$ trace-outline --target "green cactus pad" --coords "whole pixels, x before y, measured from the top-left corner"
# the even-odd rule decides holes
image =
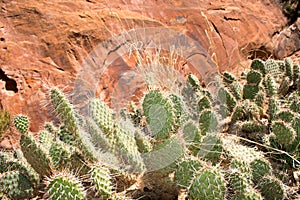
[[[295,87],[296,85],[297,87],[297,83],[300,78],[300,68],[298,64],[294,63],[293,66],[293,75],[292,79]]]
[[[150,128],[151,132],[155,138],[160,139],[167,138],[170,134],[173,128],[174,128],[175,120],[175,116],[174,110],[170,101],[166,98],[158,91],[151,91],[147,94],[146,94],[142,105],[143,107],[144,115],[146,116],[146,120]]]
[[[294,129],[288,124],[282,121],[273,121],[271,125],[271,128],[272,132],[275,136],[276,141],[280,144],[286,147],[288,147],[294,141],[296,137],[296,133]]]
[[[179,132],[183,138],[185,143],[187,144],[189,149],[193,154],[193,155],[197,155],[198,151],[199,151],[199,147],[201,143],[201,136],[199,128],[198,130],[198,126],[195,122],[191,121],[187,121],[179,130]]]
[[[39,134],[39,140],[40,144],[43,146],[44,150],[45,148],[48,152],[51,146],[53,141],[53,137],[52,133],[49,132],[45,130],[43,132],[42,130]]]
[[[22,134],[21,137],[20,142],[22,153],[23,151],[24,156],[28,162],[33,168],[41,177],[45,176],[49,176],[51,172],[51,168],[50,159],[46,151],[31,135],[31,134],[26,133],[28,134]]]
[[[274,79],[271,75],[266,75],[264,82],[265,84],[265,88],[268,95],[269,96],[271,97],[272,96],[276,94],[277,94],[277,85]]]
[[[194,179],[189,191],[188,195],[189,199],[193,200],[204,199],[211,199],[220,200],[225,199],[226,191],[226,182],[221,172],[216,169],[204,169],[203,171],[199,172]]]
[[[250,133],[261,132],[263,129],[263,125],[259,124],[258,122],[252,121],[244,121],[246,122],[242,122],[241,125],[241,130],[246,133]]]
[[[115,121],[111,110],[104,102],[99,99],[91,99],[89,103],[89,106],[90,114],[92,118],[103,132],[107,134],[113,132]]]
[[[237,99],[235,100],[241,100],[243,97],[243,88],[240,82],[236,81],[232,83],[229,86],[230,90],[235,98]]]
[[[28,131],[29,127],[29,120],[27,116],[23,115],[20,114],[20,115],[15,116],[14,121],[14,125],[21,134],[25,134]]]
[[[233,188],[234,192],[237,196],[242,196],[245,192],[247,188],[251,187],[251,182],[246,175],[240,172],[238,171],[240,170],[235,170],[231,172],[228,177],[229,181]]]
[[[198,171],[202,168],[202,164],[197,160],[191,159],[189,158],[179,163],[175,172],[174,179],[174,180],[178,186],[184,188],[188,188],[191,184],[193,179]]]
[[[69,145],[66,144],[60,141],[56,141],[56,142],[52,144],[49,150],[49,155],[51,159],[51,162],[53,166],[56,170],[61,170],[67,167],[67,165],[70,160],[71,155],[72,155]]]
[[[249,160],[244,159],[246,158],[237,157],[233,157],[230,163],[230,170],[235,173],[236,172],[240,173],[249,181],[249,185],[251,183],[252,175],[251,166],[250,168]],[[247,156],[246,154],[248,154],[251,152],[246,152],[240,152],[243,153]]]
[[[211,102],[209,97],[205,96],[201,98],[198,102],[198,108],[199,112],[200,112],[205,109],[211,109],[212,107]]]
[[[153,148],[151,142],[151,137],[150,137],[140,130],[138,129],[133,133],[135,134],[135,138],[138,149],[139,152],[143,153],[150,152],[152,149]]]
[[[289,108],[294,112],[296,113],[300,113],[300,96],[296,94],[292,94],[294,95],[289,99],[290,105],[289,103]]]
[[[293,63],[291,59],[289,58],[287,58],[284,60],[285,64],[285,73],[286,77],[287,77],[291,80],[293,80]]]
[[[261,193],[265,200],[280,200],[284,199],[285,195],[286,195],[285,192],[282,182],[276,178],[271,176],[265,176],[265,177],[261,179],[258,185],[258,189],[262,192]]]
[[[8,171],[7,164],[7,162],[11,159],[12,155],[11,156],[8,152],[2,151],[0,149],[0,174],[4,172]]]
[[[279,87],[277,92],[282,95],[285,96],[288,92],[291,82],[290,80],[292,80],[288,77],[285,77],[282,81]]]
[[[99,195],[103,198],[106,198],[111,196],[112,194],[112,186],[110,174],[109,169],[103,166],[93,166],[91,169],[90,173],[90,177],[93,188],[97,193]]]
[[[289,110],[280,110],[280,111],[276,113],[276,115],[275,119],[281,120],[287,123],[289,123],[293,121],[296,115],[295,113]]]
[[[254,59],[256,60],[253,60],[250,67],[252,68],[250,69],[258,70],[263,74],[265,74],[266,73],[265,68],[264,61],[263,61],[259,59]]]
[[[262,74],[259,72],[255,70],[252,70],[248,72],[246,78],[248,84],[250,84],[259,85],[262,80]]]
[[[220,162],[220,158],[223,152],[222,143],[218,137],[219,136],[210,134],[205,136],[204,136],[200,145],[199,146],[199,151],[197,155],[199,157],[200,157],[205,160],[210,162],[214,165]]]
[[[176,121],[176,127],[178,128],[187,118],[187,114],[184,107],[184,103],[181,97],[177,95],[173,94],[172,94],[167,97],[171,100],[173,109],[174,109],[174,113]]]
[[[271,164],[265,159],[256,159],[250,163],[250,165],[252,172],[253,181],[256,183],[260,181],[264,176],[270,173],[272,168],[271,169]]]
[[[234,200],[263,200],[263,198],[261,194],[256,190],[251,187],[248,187],[243,193],[234,197]]]
[[[259,86],[255,85],[246,84],[245,86],[244,84],[243,93],[243,98],[246,99],[254,100],[257,94],[261,89]]]
[[[198,78],[194,75],[193,74],[189,74],[188,77],[187,81],[192,85],[192,87],[196,88],[200,88],[200,82]]]
[[[56,200],[82,200],[86,199],[86,193],[82,184],[75,176],[66,172],[62,172],[57,174],[56,174],[49,178],[48,177],[47,184],[47,194],[46,194],[49,199]]]
[[[65,96],[60,90],[56,88],[52,88],[50,91],[50,96],[52,105],[58,116],[63,124],[64,124],[67,131],[68,132],[74,134],[78,131],[78,124],[77,120],[75,116],[75,111],[74,113],[73,107]]]
[[[29,180],[33,187],[36,187],[40,182],[40,177],[39,175],[27,162],[16,159],[12,159],[14,160],[9,161],[6,163],[8,171],[18,171],[22,174]]]
[[[233,123],[239,120],[241,120],[245,118],[245,113],[246,113],[243,105],[242,104],[238,104],[235,108],[231,116],[231,122]]]
[[[18,199],[29,198],[32,194],[34,190],[32,185],[30,181],[21,173],[18,171],[9,171],[2,174],[0,180],[0,190],[11,198],[14,199]]]
[[[271,75],[276,76],[280,74],[281,74],[281,72],[280,67],[276,61],[272,59],[267,59],[269,60],[265,61],[265,69],[266,73]]]
[[[275,98],[271,98],[269,102],[268,113],[270,117],[270,121],[271,120],[275,119],[276,115],[276,114],[279,110],[279,105],[280,107],[278,100]]]
[[[239,160],[248,163],[250,163],[255,160],[263,157],[262,153],[252,148],[242,145],[237,142],[237,137],[232,135],[224,138],[221,138],[224,150],[226,151],[227,156],[228,156],[235,159],[235,160]]]
[[[220,89],[219,87],[218,94],[218,98],[221,103],[226,104],[226,108],[227,107],[229,112],[232,112],[237,103],[234,97],[227,88],[223,87],[221,87]]]
[[[265,92],[261,90],[257,93],[257,94],[255,98],[255,101],[256,105],[260,106],[258,107],[263,107],[265,100]]]
[[[216,115],[214,111],[210,109],[204,109],[200,114],[199,121],[199,125],[201,132],[202,135],[206,135],[209,132],[213,132],[217,130],[219,123],[218,125],[218,120]]]
[[[123,162],[130,165],[130,170],[135,170],[139,172],[143,172],[145,170],[145,166],[142,158],[137,146],[134,134],[132,131],[132,126],[128,126],[128,124],[124,121],[118,121],[115,128],[114,132],[112,136],[112,145],[111,147],[113,152],[117,153],[117,155],[121,158]]]
[[[225,71],[223,74],[223,83],[226,85],[228,85],[232,83],[237,80],[236,78],[232,73]]]

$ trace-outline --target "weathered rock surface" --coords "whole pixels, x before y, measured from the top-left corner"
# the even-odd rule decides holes
[[[55,86],[71,91],[77,75],[86,56],[101,42],[130,29],[149,27],[166,27],[183,33],[200,43],[217,64],[220,70],[228,69],[233,70],[250,57],[270,57],[275,47],[275,55],[281,57],[289,54],[298,48],[299,44],[294,44],[287,53],[282,53],[283,44],[290,42],[288,38],[279,36],[277,41],[272,37],[284,29],[286,21],[277,2],[273,0],[255,0],[243,1],[221,0],[209,2],[196,0],[186,1],[175,0],[167,1],[160,0],[156,1],[142,1],[138,0],[126,1],[121,0],[111,1],[85,0],[54,0],[50,1],[40,0],[1,0],[0,31],[0,102],[2,106],[13,114],[20,113],[28,114],[31,119],[31,131],[38,131],[43,122],[53,114],[48,106],[47,92],[50,87]],[[111,74],[106,74],[107,80],[102,80],[100,93],[106,88],[105,98],[110,95],[109,91],[114,86],[115,80],[127,64],[130,68],[134,67],[134,62],[122,58],[116,62],[122,65],[118,68],[111,68]],[[296,30],[289,28],[292,32]]]

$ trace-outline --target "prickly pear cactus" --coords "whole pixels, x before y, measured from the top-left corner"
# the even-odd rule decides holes
[[[13,199],[22,199],[31,196],[34,190],[33,186],[30,181],[26,178],[26,176],[18,171],[10,171],[3,173],[0,177],[0,191],[7,195],[9,197]]]
[[[225,179],[220,171],[217,169],[211,168],[213,169],[204,169],[199,172],[199,174],[196,174],[191,186],[190,187],[188,197],[189,195],[189,199],[216,199],[220,200],[225,199],[226,191],[226,183]]]
[[[66,172],[62,172],[51,176],[47,181],[47,190],[46,197],[53,200],[63,200],[67,199],[82,200],[86,199],[86,193],[84,188],[79,179],[77,178],[73,175]]]
[[[163,96],[159,91],[150,91],[145,97],[143,103],[143,108],[144,114],[146,117],[147,122],[149,125],[151,132],[157,139],[166,138],[170,135],[171,130],[172,130],[175,123],[174,111],[171,104],[170,100],[164,97]]]
[[[27,116],[19,114],[20,115],[15,116],[14,120],[14,124],[17,129],[21,134],[25,134],[28,131],[29,127],[29,120]]]
[[[20,149],[16,149],[11,152],[0,151],[0,198],[19,199],[41,198],[54,199],[139,199],[148,194],[155,199],[164,199],[167,193],[174,199],[182,195],[189,199],[232,199],[236,200],[291,199],[296,192],[297,182],[286,172],[294,172],[299,165],[300,124],[299,109],[300,89],[299,66],[288,59],[284,61],[254,59],[248,69],[239,77],[225,71],[216,83],[216,88],[207,90],[195,75],[189,74],[186,81],[175,93],[162,89],[146,91],[140,101],[122,109],[117,113],[102,100],[94,97],[85,103],[88,116],[81,116],[59,88],[52,88],[49,94],[53,110],[60,121],[48,122],[35,138],[29,130],[29,119],[24,115],[17,115],[14,119],[14,125],[21,134],[20,141]],[[42,198],[40,190],[45,194]]]

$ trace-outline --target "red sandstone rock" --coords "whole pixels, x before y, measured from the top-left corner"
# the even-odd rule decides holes
[[[67,91],[71,91],[78,72],[82,67],[82,63],[89,53],[101,42],[130,29],[150,27],[165,27],[183,33],[200,43],[217,64],[220,70],[233,69],[237,67],[249,57],[258,55],[268,57],[274,47],[281,45],[271,40],[274,33],[281,31],[285,25],[286,21],[277,3],[268,0],[260,1],[253,0],[247,1],[240,1],[222,0],[209,2],[196,0],[186,1],[173,0],[169,1],[160,0],[156,1],[125,1],[69,0],[56,0],[51,1],[39,0],[17,1],[1,0],[0,29],[0,65],[2,72],[0,83],[0,97],[2,106],[13,114],[21,113],[28,114],[31,119],[31,131],[37,132],[44,121],[49,119],[52,114],[48,107],[47,94],[49,87],[56,86],[63,88]],[[116,81],[124,67],[131,69],[135,67],[135,62],[120,58],[121,68],[112,67],[106,74],[99,85],[98,93],[107,99],[114,88]],[[260,51],[266,51],[265,55],[261,55]],[[188,64],[188,70],[193,70]],[[162,35],[158,37],[164,38],[166,36]]]

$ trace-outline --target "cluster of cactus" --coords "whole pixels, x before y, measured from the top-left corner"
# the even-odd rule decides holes
[[[300,120],[299,113],[299,107],[300,103],[299,98],[300,83],[299,68],[298,64],[294,63],[289,59],[282,61],[276,61],[272,59],[265,61],[257,59],[252,61],[250,69],[246,76],[238,79],[231,74],[232,78],[228,81],[229,72],[225,72],[223,76],[223,81],[225,86],[231,93],[236,103],[232,113],[226,115],[231,118],[229,125],[229,132],[251,139],[257,142],[264,142],[276,148],[295,154],[299,155],[300,134],[299,129]],[[232,110],[232,100],[226,102],[226,106]],[[243,90],[237,90],[232,84],[243,86]],[[234,94],[242,92],[238,97]],[[243,95],[243,98],[237,98]]]
[[[299,67],[289,60],[281,61],[269,60],[265,61],[253,60],[250,70],[245,77],[237,78],[229,72],[224,72],[222,81],[215,94],[202,87],[199,80],[192,74],[188,75],[186,82],[178,94],[170,93],[158,89],[148,91],[138,104],[133,104],[116,113],[104,102],[97,98],[92,98],[86,104],[84,115],[77,110],[57,87],[50,90],[51,104],[61,123],[47,122],[42,131],[35,135],[29,131],[30,121],[26,115],[16,115],[13,123],[20,134],[20,149],[11,152],[7,151],[0,152],[0,198],[5,199],[24,199],[40,197],[50,199],[136,199],[149,194],[149,190],[156,194],[155,199],[163,199],[170,189],[172,198],[183,195],[190,199],[233,199],[238,200],[283,199],[288,197],[288,185],[291,181],[285,182],[276,177],[277,171],[276,165],[272,165],[273,159],[262,152],[267,145],[299,156],[300,127],[299,108],[300,103],[299,84]],[[264,148],[254,148],[247,143],[242,142],[241,138],[252,141],[251,145],[261,143]]]

